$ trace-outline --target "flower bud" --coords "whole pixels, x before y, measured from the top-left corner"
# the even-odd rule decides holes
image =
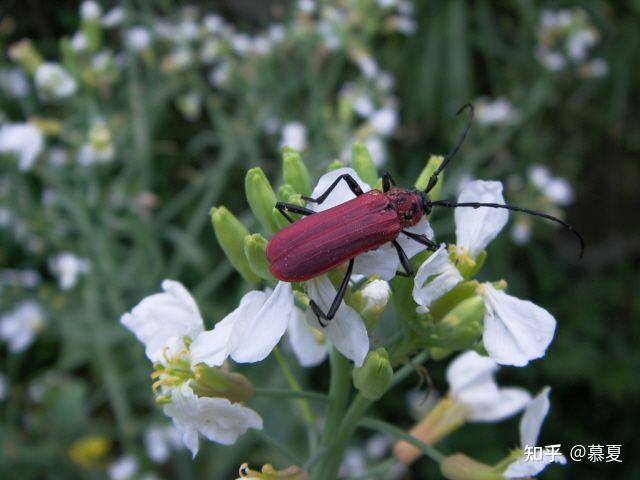
[[[364,397],[370,400],[377,400],[383,395],[391,383],[393,375],[393,371],[389,361],[388,353],[384,348],[380,348],[369,352],[366,357],[362,366],[354,368],[352,372],[354,386],[357,388]]]
[[[101,9],[98,3],[94,1],[84,1],[81,6],[81,32],[85,39],[87,47],[90,51],[98,51],[102,43],[102,38],[103,34],[100,22],[101,13]]]
[[[24,39],[11,45],[8,52],[10,58],[24,68],[29,74],[34,75],[38,68],[44,61],[41,55],[30,39]]]
[[[311,193],[312,189],[310,177],[308,170],[299,153],[295,149],[288,147],[284,147],[283,152],[283,175],[285,184],[290,184],[297,193],[308,196]]]
[[[93,468],[98,468],[102,465],[108,454],[111,447],[111,444],[108,438],[98,435],[90,435],[81,438],[73,442],[69,450],[69,456],[74,463],[88,469]]]
[[[248,170],[245,179],[245,194],[251,209],[258,220],[267,232],[273,233],[278,230],[278,226],[272,214],[272,211],[277,201],[276,196],[266,176],[261,168],[257,167]]]
[[[465,422],[469,411],[467,407],[450,397],[445,397],[438,402],[427,414],[424,418],[411,429],[409,434],[420,441],[429,445],[434,445],[443,438],[462,426]],[[422,452],[414,446],[405,441],[401,440],[394,445],[393,452],[394,456],[402,463],[409,465],[422,456]]]
[[[306,203],[302,198],[300,194],[296,192],[292,186],[288,184],[285,184],[278,188],[278,197],[284,202],[304,207]],[[274,207],[272,213],[276,223],[280,229],[284,228],[291,223],[283,216],[281,212]],[[292,218],[296,219],[297,215],[292,213],[288,213]]]
[[[269,268],[269,263],[266,256],[266,249],[268,242],[261,234],[255,234],[251,235],[247,235],[244,239],[244,252],[252,271],[261,278],[265,280],[275,282],[275,278],[271,274]]]
[[[482,335],[483,327],[483,320],[485,313],[485,306],[482,297],[475,295],[459,303],[448,312],[441,321],[437,322],[434,329],[434,346],[457,350],[462,350],[470,348],[478,339]]]
[[[461,453],[456,453],[445,458],[440,465],[442,475],[449,480],[500,480],[503,478],[501,474],[495,470],[495,468],[477,461]]]
[[[250,266],[244,251],[244,239],[249,233],[242,223],[228,210],[224,207],[215,207],[211,209],[211,216],[215,234],[219,244],[229,260],[234,267],[241,275],[245,280],[251,283],[256,283],[260,280],[253,272]]]
[[[355,142],[352,148],[352,153],[351,162],[354,169],[361,179],[369,185],[374,185],[378,178],[378,173],[369,151],[364,144],[360,142]]]
[[[420,190],[424,190],[427,186],[432,175],[442,163],[445,158],[441,156],[431,155],[426,165],[420,174],[414,186]],[[430,198],[433,200],[437,200],[440,194],[443,181],[443,173],[440,173],[438,177],[438,181],[429,193]]]
[[[200,363],[194,369],[194,381],[191,381],[190,385],[196,395],[203,397],[226,398],[233,403],[237,403],[247,401],[252,397],[254,392],[252,384],[245,376],[238,373],[232,373],[220,368],[210,367],[203,363]]]
[[[278,479],[287,480],[309,480],[309,475],[305,470],[298,466],[294,465],[282,470],[276,470],[272,465],[268,464],[263,465],[260,472],[251,469],[248,463],[243,463],[240,467],[238,480],[246,479],[251,480],[274,480]]]
[[[351,296],[350,303],[352,307],[358,310],[363,319],[368,330],[373,329],[377,323],[391,296],[391,289],[386,281],[376,279],[369,282],[361,289],[356,292]]]
[[[340,161],[338,160],[334,160],[329,164],[327,168],[327,172],[329,172],[342,168],[344,168],[344,164]]]

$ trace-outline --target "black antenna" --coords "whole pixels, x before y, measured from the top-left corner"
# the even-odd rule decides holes
[[[500,208],[523,213],[547,219],[558,223],[571,231],[578,237],[580,244],[580,253],[579,257],[582,258],[584,251],[584,239],[580,234],[573,226],[562,220],[550,215],[521,207],[503,204],[489,203],[472,202],[458,203],[445,200],[430,202],[434,206],[442,206],[451,208],[464,207],[478,208],[481,207]]]
[[[428,193],[433,188],[434,188],[438,180],[438,175],[442,172],[449,162],[455,155],[463,143],[469,130],[471,127],[474,115],[474,108],[471,103],[467,103],[460,108],[455,114],[458,115],[467,108],[468,110],[468,116],[466,124],[462,133],[461,134],[457,143],[445,157],[438,169],[434,172],[430,178],[427,186],[424,193]]]

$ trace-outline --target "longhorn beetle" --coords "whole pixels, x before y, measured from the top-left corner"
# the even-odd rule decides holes
[[[467,207],[476,208],[485,207],[506,209],[544,218],[559,223],[573,232],[580,240],[580,259],[584,250],[584,239],[571,225],[553,216],[520,207],[503,204],[473,202],[459,203],[444,200],[432,201],[428,194],[438,182],[438,176],[454,156],[464,141],[472,123],[474,110],[472,104],[466,104],[456,114],[468,109],[467,122],[456,144],[430,178],[424,191],[397,187],[389,174],[385,173],[382,178],[382,191],[374,189],[364,193],[353,177],[348,174],[341,175],[317,198],[303,197],[307,202],[322,204],[338,184],[344,181],[356,197],[330,209],[319,212],[293,204],[278,202],[275,206],[291,224],[277,233],[269,242],[266,252],[272,274],[281,281],[298,282],[312,279],[348,261],[347,270],[329,310],[325,313],[312,299],[309,305],[323,327],[334,317],[343,299],[352,273],[355,257],[390,242],[395,248],[404,271],[397,274],[404,276],[413,276],[413,265],[396,239],[401,233],[432,250],[437,250],[437,244],[425,236],[410,232],[405,229],[418,223],[423,215],[430,215],[433,206],[450,208]],[[301,219],[295,222],[287,212],[303,215]]]

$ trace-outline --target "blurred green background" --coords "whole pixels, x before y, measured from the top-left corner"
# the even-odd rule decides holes
[[[308,132],[303,157],[317,176],[356,138],[369,140],[372,128],[345,107],[344,83],[361,86],[377,101],[393,105],[399,116],[393,131],[376,137],[387,149],[385,166],[400,184],[411,185],[430,153],[446,153],[459,134],[462,122],[453,115],[463,103],[505,98],[514,113],[493,122],[478,120],[446,176],[443,196],[456,197],[458,183],[467,177],[504,180],[507,201],[564,215],[586,238],[585,258],[578,260],[573,236],[541,221],[529,224],[531,238],[521,246],[506,232],[492,245],[483,276],[508,279],[511,292],[545,307],[558,319],[557,336],[544,358],[523,369],[504,368],[499,380],[536,392],[546,384],[552,386],[552,409],[543,429],[541,444],[622,444],[622,464],[581,462],[548,469],[542,478],[640,478],[636,436],[640,399],[640,219],[640,124],[638,114],[640,87],[640,2],[636,0],[555,2],[415,1],[412,28],[393,27],[399,11],[391,14],[376,1],[331,2],[353,14],[339,34],[341,45],[334,50],[301,8],[290,2],[229,1],[192,3],[196,11],[185,13],[181,5],[167,0],[124,2],[125,19],[120,27],[100,28],[99,46],[72,47],[74,33],[87,28],[79,19],[77,2],[4,1],[0,9],[0,36],[3,72],[21,63],[8,55],[15,42],[29,37],[45,59],[63,63],[79,83],[75,94],[63,102],[46,103],[32,91],[19,98],[0,91],[2,123],[30,120],[46,131],[48,149],[33,168],[21,172],[7,156],[2,156],[0,206],[14,218],[0,229],[0,266],[6,274],[0,288],[0,315],[24,300],[36,299],[45,311],[46,325],[29,348],[14,354],[3,343],[0,368],[8,382],[8,394],[1,404],[0,477],[14,478],[103,478],[109,462],[127,453],[136,455],[144,472],[154,472],[161,478],[233,478],[241,461],[287,466],[288,460],[252,432],[230,448],[206,443],[194,462],[183,449],[159,466],[144,458],[143,433],[150,423],[168,422],[153,404],[148,375],[151,370],[138,343],[118,322],[120,315],[159,287],[162,278],[179,279],[192,290],[210,327],[232,309],[248,288],[226,262],[213,237],[207,212],[212,205],[223,204],[250,223],[243,191],[244,170],[259,164],[274,181],[280,176],[279,140],[283,122],[300,121]],[[209,65],[200,55],[182,65],[170,40],[157,38],[139,52],[126,43],[125,30],[141,25],[153,32],[162,21],[204,23],[204,13],[217,13],[238,31],[256,35],[275,23],[286,26],[286,38],[263,54],[247,53],[237,44],[234,53]],[[570,58],[562,69],[546,69],[540,48],[558,40],[541,34],[544,11],[577,8],[597,37],[586,58]],[[495,462],[517,443],[517,418],[497,425],[469,425],[439,445],[443,452],[463,451],[482,461]],[[530,168],[540,164],[571,184],[574,200],[558,206],[528,184]],[[265,399],[255,401],[270,434],[287,444],[304,437],[299,422]],[[70,290],[61,290],[51,267],[51,256],[69,250],[91,265]],[[418,380],[413,378],[379,402],[376,414],[407,429],[412,423],[404,398]],[[73,160],[84,144],[100,143],[91,127],[102,122],[108,126],[112,159],[86,167]],[[109,451],[90,465],[79,465],[69,453],[75,443],[90,434],[109,439]],[[243,370],[261,385],[285,386],[273,360]],[[312,390],[327,389],[327,364],[312,370],[296,369],[296,376]],[[453,239],[452,211],[438,212],[432,223],[439,239]],[[438,478],[433,465],[422,459],[399,478]],[[7,269],[30,269],[42,278],[35,286],[8,280]],[[380,69],[369,78],[358,69],[358,51],[375,58]],[[436,388],[445,389],[444,364],[427,363]],[[213,70],[227,63],[230,77],[222,85],[212,82]],[[58,146],[70,159],[59,166],[52,159],[52,146]],[[596,57],[606,64],[606,71],[589,72],[585,66]],[[379,80],[384,70],[396,79],[390,88]],[[105,66],[94,60],[104,50],[110,54]],[[508,229],[524,219],[513,215]],[[104,2],[103,14],[118,5]],[[185,41],[196,52],[196,40]]]

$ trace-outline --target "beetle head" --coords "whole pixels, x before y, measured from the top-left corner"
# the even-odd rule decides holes
[[[402,188],[394,187],[387,192],[387,196],[393,207],[397,213],[398,217],[403,228],[413,226],[419,222],[423,215],[424,208],[423,197],[424,193],[416,190],[410,190]]]

